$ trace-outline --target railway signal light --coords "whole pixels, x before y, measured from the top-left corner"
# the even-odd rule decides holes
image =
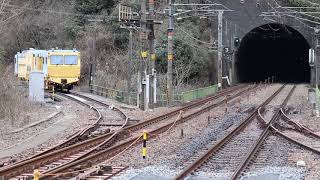
[[[240,46],[240,39],[239,38],[235,38],[234,41],[234,46],[237,48],[241,47]]]

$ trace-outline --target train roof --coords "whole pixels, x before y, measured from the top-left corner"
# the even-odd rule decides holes
[[[59,50],[53,49],[55,50],[48,50],[48,52],[59,52],[64,53],[75,52],[79,52],[79,51],[75,49],[71,50]]]
[[[39,56],[38,55],[43,57],[47,57],[49,52],[64,53],[79,52],[78,50],[74,49],[70,50],[56,49],[46,50],[42,50],[30,48],[31,49],[25,50],[23,50],[20,54],[19,52],[14,56],[16,57],[20,57],[24,55],[24,54],[31,53],[35,55],[35,56]]]

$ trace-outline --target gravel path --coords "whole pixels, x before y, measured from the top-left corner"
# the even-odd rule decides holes
[[[0,162],[5,162],[12,157],[17,160],[33,155],[37,152],[59,143],[63,141],[71,135],[86,126],[90,121],[89,119],[94,116],[94,113],[86,107],[72,101],[66,99],[61,102],[57,102],[51,106],[56,110],[62,111],[62,114],[57,117],[46,123],[42,123],[38,125],[18,133],[10,133],[2,134],[1,138],[2,142],[7,142],[0,152]],[[41,117],[46,119],[46,116]]]

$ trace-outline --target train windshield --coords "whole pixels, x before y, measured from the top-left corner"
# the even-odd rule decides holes
[[[52,65],[62,65],[63,63],[63,56],[59,55],[53,55],[50,57],[50,61]]]
[[[78,56],[74,55],[66,55],[65,58],[65,64],[68,65],[77,65],[78,61]]]

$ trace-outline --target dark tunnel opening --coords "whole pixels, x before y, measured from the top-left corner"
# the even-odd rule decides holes
[[[275,76],[279,82],[294,83],[305,83],[310,81],[310,69],[308,61],[308,57],[309,45],[305,38],[297,31],[291,27],[280,24],[268,24],[261,26],[254,29],[245,36],[241,41],[241,43],[236,55],[236,63],[238,82],[257,82],[264,81],[267,77]]]

